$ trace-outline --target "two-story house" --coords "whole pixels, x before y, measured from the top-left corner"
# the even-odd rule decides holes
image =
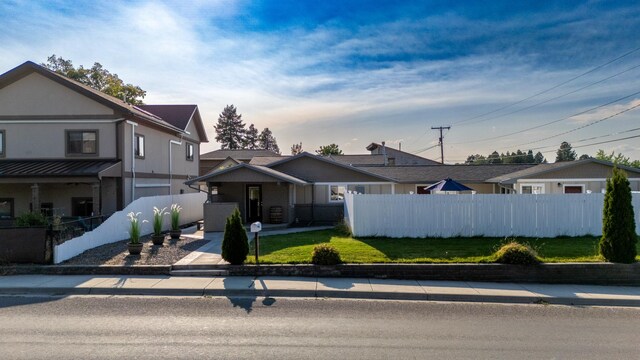
[[[134,106],[58,74],[32,62],[27,62],[0,75],[0,218],[12,218],[22,213],[41,209],[44,213],[71,216],[107,215],[123,208],[133,200],[143,196],[176,194],[197,191],[183,184],[186,180],[198,175],[200,144],[208,141],[197,105],[148,105]]]

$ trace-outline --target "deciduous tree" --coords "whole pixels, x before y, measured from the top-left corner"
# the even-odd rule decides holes
[[[130,104],[135,105],[143,104],[142,99],[146,96],[146,92],[139,87],[131,84],[127,84],[115,74],[111,73],[103,67],[100,63],[96,62],[90,69],[85,68],[81,65],[77,68],[74,67],[72,61],[58,57],[54,54],[47,58],[47,62],[41,65],[53,71],[104,93],[120,99]]]
[[[342,150],[340,150],[337,144],[333,143],[325,146],[320,146],[318,150],[316,150],[316,153],[323,156],[334,155],[343,155]]]

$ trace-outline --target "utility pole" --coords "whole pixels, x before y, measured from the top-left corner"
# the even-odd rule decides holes
[[[431,129],[435,130],[439,130],[440,134],[439,140],[439,144],[441,149],[441,163],[444,164],[443,142],[443,130],[448,130],[452,127],[448,126],[441,126],[437,127],[431,127]]]

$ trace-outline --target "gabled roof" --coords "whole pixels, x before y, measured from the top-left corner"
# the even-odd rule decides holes
[[[118,160],[2,160],[0,163],[0,178],[31,177],[70,177],[99,176],[101,172],[111,168],[120,163]]]
[[[589,163],[595,163],[612,167],[615,165],[610,162],[591,158],[574,161],[559,162],[544,164],[538,164],[529,168],[505,174],[488,179],[487,182],[498,183],[514,183],[521,178],[544,174],[550,172],[582,165]],[[633,174],[640,175],[640,169],[635,168],[622,165],[617,165],[617,167]]]
[[[201,142],[208,142],[206,132],[203,126],[197,105],[148,105],[137,105],[135,107],[157,116],[168,123],[186,132],[189,123],[193,121],[198,131],[198,136]]]
[[[248,169],[271,177],[277,180],[298,185],[306,185],[308,182],[284,173],[262,166],[257,166],[244,163],[239,163],[239,164],[226,168],[220,170],[216,170],[202,176],[188,180],[184,184],[191,185],[197,182],[213,181],[215,177],[242,169]]]
[[[274,162],[281,160],[285,157],[289,157],[287,156],[255,156],[257,157],[253,157],[249,163],[249,164],[254,165],[266,166]]]
[[[213,151],[200,155],[200,160],[222,160],[231,157],[237,160],[246,161],[250,160],[254,157],[279,157],[280,155],[270,150],[262,149],[221,149]]]
[[[124,116],[131,116],[139,120],[142,120],[165,129],[181,133],[185,131],[171,124],[160,117],[121,100],[85,85],[30,61],[28,61],[0,75],[0,89],[13,83],[32,73],[37,73],[47,78],[71,89],[101,104],[110,108]]]
[[[354,166],[365,165],[377,165],[384,166],[384,155],[380,154],[356,154],[354,155],[329,155],[329,158],[338,162]]]
[[[413,154],[397,149],[390,147],[385,145],[384,147],[388,157],[392,158],[396,157],[400,155],[404,158],[409,158],[413,159],[417,162],[424,163],[424,165],[442,165],[441,163],[436,161]],[[367,150],[372,151],[377,149],[383,145],[373,142],[366,147]],[[417,163],[414,165],[422,165]],[[408,163],[403,165],[409,165]]]
[[[387,176],[364,170],[362,167],[358,167],[347,165],[331,159],[327,157],[316,155],[307,152],[303,152],[293,156],[285,157],[281,160],[266,165],[271,168],[278,166],[278,165],[297,160],[304,157],[313,159],[327,163],[350,170],[356,172],[370,176],[386,181],[391,182],[395,182],[395,180]]]
[[[492,164],[488,165],[423,165],[401,166],[393,166],[381,167],[377,166],[365,167],[357,167],[370,172],[391,178],[400,183],[406,183],[431,184],[447,178],[451,178],[459,182],[484,182],[491,178],[521,170],[534,166],[531,164]]]

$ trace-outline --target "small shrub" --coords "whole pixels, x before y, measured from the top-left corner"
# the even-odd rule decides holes
[[[315,246],[312,253],[312,263],[318,265],[334,265],[338,264],[342,262],[339,252],[336,248],[328,244],[320,244]]]
[[[536,264],[540,262],[536,251],[529,246],[512,241],[502,246],[494,255],[495,262],[505,264],[528,265]]]
[[[24,213],[17,217],[15,221],[16,226],[21,227],[46,226],[48,224],[46,218],[41,213],[31,212],[27,212],[29,213]]]
[[[334,227],[334,229],[339,235],[347,237],[351,237],[352,233],[348,223],[344,220],[343,220]]]
[[[222,258],[231,264],[236,265],[240,265],[244,263],[247,257],[249,250],[247,234],[242,223],[241,216],[239,210],[236,208],[232,214],[228,218],[227,217],[222,245]]]

